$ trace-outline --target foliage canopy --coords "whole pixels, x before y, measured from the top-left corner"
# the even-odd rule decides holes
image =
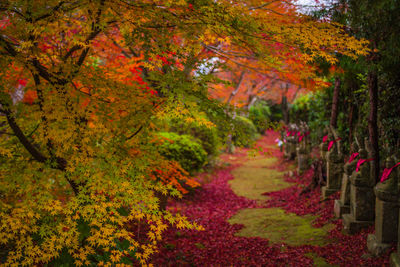
[[[298,49],[305,62],[321,57],[334,62],[336,52],[352,57],[367,53],[364,42],[345,35],[340,25],[318,22],[297,15],[287,1],[233,1],[149,0],[136,1],[124,0],[31,1],[5,0],[0,3],[0,225],[0,244],[6,251],[6,265],[16,264],[24,266],[47,263],[62,258],[68,258],[78,266],[94,263],[107,265],[137,261],[142,264],[148,263],[164,230],[170,225],[180,228],[201,229],[196,223],[189,222],[181,215],[159,210],[159,201],[154,192],[176,196],[182,195],[176,180],[183,180],[195,187],[195,182],[185,176],[178,165],[161,157],[157,148],[155,118],[167,116],[189,120],[199,119],[200,123],[212,127],[211,123],[193,115],[201,110],[208,115],[226,116],[222,105],[208,96],[208,86],[215,78],[197,71],[204,62],[217,55],[223,57],[230,53],[227,49],[210,51],[210,47],[240,47],[242,53],[237,58],[252,57],[264,69],[283,70],[285,55],[274,53],[277,44],[287,50]],[[145,229],[145,235],[140,234],[139,228]],[[154,175],[155,169],[163,171]]]

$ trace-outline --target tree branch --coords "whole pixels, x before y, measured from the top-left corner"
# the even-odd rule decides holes
[[[253,10],[260,9],[273,3],[279,1],[277,0],[273,0],[275,1],[268,2],[258,6],[254,7],[251,7],[247,10]]]
[[[45,163],[51,160],[40,152],[28,139],[16,122],[9,108],[5,107],[4,109],[0,109],[0,112],[4,113],[7,119],[8,124],[13,131],[15,135],[24,147],[31,155],[35,160],[41,163]],[[55,166],[51,165],[52,168],[57,169],[61,171],[66,171],[67,162],[64,158],[58,157],[54,157],[53,162],[57,164]],[[67,180],[75,194],[75,195],[79,195],[79,186],[81,186],[84,184],[78,184],[72,180],[67,178]],[[5,106],[2,102],[3,107]]]
[[[100,27],[98,25],[100,21],[100,19],[105,2],[105,0],[101,0],[100,6],[97,11],[95,20],[92,24],[92,31],[86,39],[84,44],[87,44],[97,36],[101,31]],[[63,58],[63,61],[66,61],[74,52],[79,50],[83,48],[83,46],[81,45],[75,45],[75,46],[71,48]],[[79,58],[77,65],[80,66],[82,65],[89,51],[89,48],[85,48],[82,52]]]
[[[143,126],[140,126],[138,130],[126,139],[127,140],[129,140],[138,134],[143,128]]]
[[[13,131],[15,135],[28,152],[32,155],[33,158],[39,162],[44,163],[48,160],[28,139],[24,134],[21,129],[16,122],[11,112],[8,108],[6,108],[1,110],[1,112],[5,114],[8,123],[10,127]]]
[[[234,97],[238,92],[240,88],[242,82],[244,78],[245,72],[246,71],[242,71],[238,82],[236,85],[235,89],[232,91],[227,101],[228,106]]]

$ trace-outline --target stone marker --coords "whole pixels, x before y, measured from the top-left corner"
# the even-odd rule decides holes
[[[297,170],[299,174],[301,174],[306,170],[308,169],[309,165],[309,154],[308,154],[306,149],[302,147],[298,147],[296,148],[297,152],[298,170]]]
[[[343,155],[341,151],[340,140],[335,135],[331,134],[329,136],[332,143],[330,148],[326,155],[326,163],[327,177],[326,186],[322,187],[322,199],[325,199],[334,193],[340,190],[343,173]]]
[[[399,215],[398,202],[398,172],[394,168],[386,180],[377,184],[374,189],[376,197],[375,212],[375,234],[368,235],[367,244],[368,249],[373,255],[377,256],[381,254],[391,247],[391,243],[397,241],[398,233],[398,219]],[[386,168],[388,169],[394,166],[395,162],[393,158],[388,158],[386,161]]]
[[[297,125],[293,124],[290,124],[288,128],[288,133],[290,133],[286,136],[286,140],[285,157],[288,158],[290,160],[294,160],[296,157],[296,150],[297,138],[297,134],[296,134],[298,131]]]
[[[392,253],[391,252],[390,259],[390,266],[393,267],[400,267],[400,239],[399,237],[397,241],[397,251]],[[400,236],[400,227],[398,227],[397,234],[398,237]],[[398,226],[400,226],[400,223],[398,223]],[[399,217],[400,219],[400,215],[399,213]]]
[[[350,213],[350,177],[353,172],[356,168],[357,161],[358,155],[357,157],[355,153],[353,153],[351,158],[350,159],[351,161],[346,163],[343,168],[344,168],[344,172],[342,177],[340,198],[335,200],[334,205],[334,209],[335,217],[337,218],[341,218],[343,214],[347,214]],[[354,142],[353,146],[357,151],[357,146]]]
[[[355,170],[352,174],[350,178],[350,214],[343,214],[343,220],[344,230],[346,233],[353,234],[364,228],[374,224],[375,197],[373,189],[374,181],[370,174],[370,166],[369,162],[365,162],[361,164],[359,170]],[[358,162],[362,159],[367,159],[367,153],[365,149],[360,149],[359,154],[360,159]]]
[[[284,157],[288,159],[293,159],[293,149],[294,151],[295,154],[295,143],[294,145],[293,143],[293,135],[295,135],[296,129],[294,129],[294,124],[289,124],[287,127],[285,136],[284,137],[285,142],[284,153]],[[293,144],[294,146],[294,148],[293,148]]]
[[[302,122],[300,125],[300,129],[299,133],[300,133],[297,137],[298,139],[297,148],[296,148],[298,164],[298,173],[301,174],[306,170],[309,168],[310,148],[308,144],[308,139],[309,129],[306,123]]]
[[[328,151],[328,145],[329,141],[325,141],[327,142],[322,142],[320,145],[320,156],[323,161],[326,162],[326,155]],[[329,140],[329,135],[327,135],[328,137]]]
[[[286,131],[282,133],[282,139],[284,143],[283,154],[284,152],[284,158],[289,158],[289,149],[288,138],[287,134],[289,133],[289,130],[286,126]]]

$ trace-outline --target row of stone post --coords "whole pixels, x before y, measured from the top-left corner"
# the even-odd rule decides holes
[[[286,128],[286,132],[283,133],[284,143],[284,157],[290,160],[294,160],[296,157],[296,148],[298,141],[297,136],[298,130],[299,130],[297,125],[295,124],[289,124]]]
[[[399,176],[400,172],[395,167],[395,161],[391,156],[386,160],[384,173],[387,172],[385,180],[375,185],[374,177],[371,176],[370,167],[374,160],[368,150],[369,146],[368,139],[364,139],[364,144],[359,144],[353,143],[352,148],[359,151],[352,154],[348,162],[344,163],[340,144],[340,140],[337,136],[334,129],[331,128],[323,143],[320,146],[321,157],[325,162],[327,171],[326,178],[327,176],[326,186],[322,188],[322,197],[326,198],[335,192],[340,191],[340,198],[335,200],[334,211],[336,217],[343,219],[344,230],[346,233],[353,234],[366,227],[373,225],[375,226],[375,233],[368,236],[367,244],[369,252],[374,255],[379,255],[391,247],[392,242],[398,242],[398,248],[400,248],[400,243],[397,237],[400,235],[399,222]],[[392,266],[400,266],[400,253],[393,253],[390,260]]]
[[[283,133],[284,143],[285,143],[284,150],[284,157],[290,160],[294,160],[297,159],[298,173],[302,173],[309,168],[309,161],[310,157],[311,147],[309,140],[309,128],[307,124],[301,121],[299,125],[295,124],[289,124],[286,129],[286,133]]]

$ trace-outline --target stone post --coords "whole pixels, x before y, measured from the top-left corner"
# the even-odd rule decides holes
[[[335,200],[334,205],[334,209],[335,217],[337,218],[341,218],[343,214],[347,214],[350,213],[350,177],[353,172],[356,168],[357,160],[352,160],[351,162],[347,162],[344,166],[344,172],[342,177],[340,198]]]
[[[328,138],[327,139],[324,143],[324,139],[322,142],[319,146],[320,150],[320,156],[324,163],[326,163],[326,154],[328,151],[329,139],[334,137],[332,135],[328,133],[328,128],[327,128],[323,130],[324,135]]]
[[[298,136],[298,144],[296,150],[297,154],[298,166],[298,173],[300,174],[302,173],[309,168],[309,161],[310,153],[308,143],[308,139],[307,137],[309,133],[308,130],[308,126],[304,123],[301,124],[301,128],[300,133],[302,134]]]
[[[284,158],[289,158],[289,145],[287,133],[289,132],[288,128],[285,133],[283,135],[283,139],[282,139],[284,143],[283,146],[284,144]]]
[[[398,238],[397,241],[397,251],[392,253],[391,252],[390,259],[390,266],[393,267],[400,267],[400,238]],[[398,222],[397,237],[400,237],[400,222]],[[398,214],[398,215],[400,219],[400,214]],[[400,210],[399,211],[400,213]]]
[[[394,168],[390,174],[387,180],[384,181],[377,184],[374,189],[376,197],[375,211],[376,215],[375,220],[375,234],[368,235],[367,244],[368,249],[373,255],[378,256],[391,247],[391,243],[397,241],[398,221],[399,214],[398,203],[398,177],[397,172]],[[388,169],[394,166],[395,163],[393,158],[388,158],[386,161],[386,168]]]
[[[294,160],[296,157],[296,142],[295,137],[291,136],[288,139],[288,156],[289,160]]]
[[[319,147],[320,147],[320,156],[321,158],[324,162],[325,164],[326,160],[326,155],[328,151],[328,142],[323,142],[325,143],[321,143]]]
[[[308,169],[309,155],[308,155],[306,150],[305,149],[301,147],[297,147],[297,171],[300,175],[301,174],[306,170]]]
[[[308,169],[309,161],[309,155],[307,152],[307,150],[300,145],[296,148],[297,153],[298,169],[298,173],[301,174],[306,170]]]
[[[343,173],[343,156],[339,148],[338,142],[340,142],[339,140],[333,144],[332,148],[328,151],[326,155],[326,159],[327,177],[326,186],[322,187],[322,198],[324,199],[328,197],[334,193],[340,190]]]
[[[287,127],[287,131],[285,135],[285,140],[284,157],[290,160],[293,160],[295,156],[296,150],[296,146],[293,134],[291,133],[295,132],[295,129],[293,124],[289,124]],[[293,154],[294,152],[294,156]]]
[[[343,218],[344,230],[346,233],[353,234],[364,228],[374,224],[375,198],[373,189],[374,183],[373,176],[371,179],[370,172],[370,166],[369,162],[364,162],[360,167],[359,171],[354,171],[350,178],[350,214],[343,214]],[[360,159],[367,159],[367,154],[365,150],[361,149],[359,153]]]

